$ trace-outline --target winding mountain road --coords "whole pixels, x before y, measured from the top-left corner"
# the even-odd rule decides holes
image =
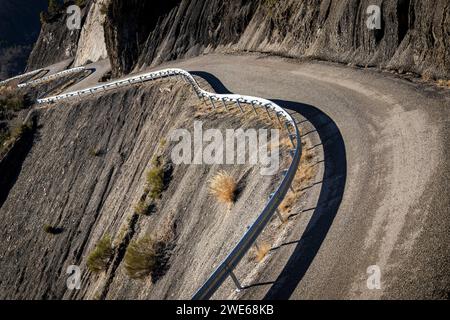
[[[310,62],[297,62],[280,58],[251,55],[220,55],[216,54],[168,63],[155,69],[166,67],[178,67],[204,78],[220,93],[231,92],[263,97],[300,114],[310,122],[321,140],[317,147],[323,148],[323,173],[312,186],[308,204],[286,242],[273,250],[269,256],[265,270],[257,279],[239,294],[240,298],[264,299],[427,298],[448,298],[450,290],[450,238],[449,208],[450,204],[450,156],[449,152],[450,106],[450,92],[422,84],[410,82],[393,75],[372,70],[360,70],[328,63]],[[368,289],[368,267],[376,265],[381,273],[381,289]],[[78,89],[97,81],[102,74],[97,72],[68,90]],[[108,64],[100,64],[102,71],[106,70]]]
[[[247,55],[209,55],[163,65],[183,68],[191,72],[196,72],[212,82],[216,81],[216,89],[265,97],[300,113],[313,123],[322,140],[325,156],[325,175],[314,187],[318,201],[293,233],[288,243],[272,256],[268,267],[257,283],[242,294],[244,298],[268,299],[355,298],[371,299],[384,298],[447,298],[450,291],[449,249],[450,239],[449,198],[450,158],[449,153],[450,95],[448,91],[406,81],[390,74],[367,70],[361,70],[325,63],[298,63],[284,59]],[[381,273],[381,288],[369,290],[367,286],[367,267],[377,265]]]

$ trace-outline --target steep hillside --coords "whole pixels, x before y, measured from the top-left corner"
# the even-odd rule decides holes
[[[168,140],[170,130],[177,128],[192,129],[194,119],[204,121],[204,127],[224,128],[265,126],[263,122],[246,117],[244,122],[235,116],[208,112],[197,106],[198,102],[184,86],[162,82],[139,88],[124,89],[81,102],[61,103],[38,111],[33,134],[18,151],[14,166],[7,168],[16,177],[4,203],[0,203],[1,226],[0,263],[0,298],[77,298],[188,298],[227,253],[264,206],[265,200],[281,177],[261,177],[258,166],[237,166],[171,165],[169,155],[174,143]],[[131,241],[141,239],[147,235],[164,238],[160,268],[142,280],[132,280],[125,274],[124,254]],[[164,159],[167,177],[161,199],[152,202],[148,214],[136,214],[136,207],[144,192],[146,173],[153,166],[155,155]],[[229,210],[227,206],[216,202],[209,192],[208,180],[223,167],[240,183],[237,201]],[[89,271],[86,265],[88,257],[100,239],[109,233],[115,249],[107,270],[98,274]],[[80,265],[82,272],[81,291],[69,291],[66,287],[66,268],[70,265]]]

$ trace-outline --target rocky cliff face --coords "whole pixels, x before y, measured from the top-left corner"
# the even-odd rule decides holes
[[[28,59],[27,69],[31,70],[44,67],[70,58],[74,57],[77,52],[78,44],[81,30],[71,30],[66,26],[68,16],[66,12],[67,6],[73,3],[70,2],[66,2],[57,12],[53,13],[44,21],[42,21],[41,31],[32,51]],[[81,26],[83,26],[92,3],[91,1],[86,1],[86,3],[81,9]]]
[[[114,76],[126,74],[133,70],[171,60],[216,51],[257,51],[298,58],[308,57],[364,66],[374,66],[446,79],[450,73],[450,3],[446,0],[430,2],[418,0],[280,0],[239,0],[225,1],[187,0],[143,1],[103,0],[98,2],[87,1],[83,11],[83,25],[81,31],[69,31],[65,25],[66,16],[62,15],[54,21],[43,25],[41,33],[29,60],[29,68],[36,68],[74,56],[76,66],[109,56]],[[370,30],[367,26],[369,15],[366,11],[370,5],[378,5],[381,10],[381,30]]]
[[[88,11],[86,19],[83,25],[77,46],[77,50],[75,57],[74,66],[80,66],[90,61],[94,62],[103,59],[107,58],[107,54],[104,37],[104,30],[103,25],[105,18],[104,8],[105,8],[109,0],[100,0],[93,3]]]
[[[429,1],[413,0],[291,0],[287,1],[267,0],[242,0],[224,1],[186,0],[158,1],[156,6],[140,1],[130,1],[112,0],[105,24],[106,44],[115,75],[127,73],[133,69],[174,59],[196,55],[215,50],[227,51],[246,50],[265,52],[293,57],[311,57],[340,62],[383,67],[446,78],[450,72],[450,3],[446,0]],[[366,24],[369,15],[365,12],[370,5],[378,5],[381,9],[381,30],[369,30]]]

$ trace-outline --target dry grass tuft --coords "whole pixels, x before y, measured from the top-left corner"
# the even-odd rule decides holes
[[[235,195],[237,187],[237,184],[234,178],[228,173],[222,170],[215,175],[210,181],[210,193],[216,197],[220,202],[226,203],[230,205],[235,202]]]
[[[432,75],[431,71],[427,71],[429,70],[425,71],[422,75],[422,80],[425,81],[430,81],[434,79],[433,75]]]
[[[438,86],[443,87],[445,87],[450,88],[450,80],[445,80],[441,79],[437,81]]]
[[[317,169],[312,162],[315,156],[313,152],[304,147],[299,167],[293,181],[292,186],[295,192],[289,191],[282,202],[279,207],[280,212],[285,213],[289,213],[294,205],[302,194],[302,189],[306,187],[312,181],[316,174]]]
[[[292,208],[293,204],[294,204],[296,199],[297,199],[297,194],[291,191],[289,191],[286,195],[279,207],[280,212],[283,213],[289,213]]]
[[[254,250],[254,260],[257,262],[261,262],[267,255],[271,248],[271,246],[267,243],[264,242],[257,245]]]

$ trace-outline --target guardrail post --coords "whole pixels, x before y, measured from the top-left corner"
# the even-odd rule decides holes
[[[243,288],[233,271],[230,268],[229,270],[229,274],[237,289],[235,290],[238,292],[240,292]]]
[[[278,111],[275,111],[276,116],[281,127],[282,125],[282,121],[280,119],[280,115],[279,117]]]
[[[236,101],[239,108],[241,112],[241,113],[245,113],[244,112],[240,103],[238,99]]]
[[[285,177],[287,175],[288,171],[289,170],[283,170],[282,175],[283,173],[283,177]],[[290,190],[294,193],[295,193],[295,191],[292,186],[292,182],[289,187]]]
[[[272,116],[271,118],[268,108],[269,107],[264,106],[266,110],[268,116],[270,120],[272,120]]]
[[[226,111],[230,111],[229,110],[226,104],[224,99],[221,100],[226,110]]]
[[[288,135],[290,140],[293,147],[294,148],[295,148],[295,144],[293,138],[295,135],[293,135],[289,133]]]
[[[216,107],[211,96],[209,96],[210,101],[213,107],[213,109],[216,109]]]
[[[254,103],[252,100],[251,105],[253,110],[255,114],[255,115],[259,115],[258,114],[255,107]]]

